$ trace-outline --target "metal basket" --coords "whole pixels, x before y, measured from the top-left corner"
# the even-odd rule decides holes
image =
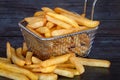
[[[88,55],[90,53],[94,37],[95,37],[95,34],[98,27],[97,27],[93,29],[77,32],[73,33],[60,36],[53,37],[49,38],[43,38],[38,36],[25,27],[26,25],[27,24],[23,21],[24,22],[20,22],[19,25],[25,41],[27,43],[28,49],[34,53],[34,55],[35,55],[41,59],[44,60],[50,57],[51,56],[56,56],[68,53],[70,52],[75,53],[79,56],[83,56],[81,57]]]

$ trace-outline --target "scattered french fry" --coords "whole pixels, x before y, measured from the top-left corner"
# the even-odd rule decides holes
[[[56,67],[56,65],[51,65],[53,66],[44,67],[46,68],[41,67],[32,69],[33,72],[39,72],[46,73],[50,73],[54,71]]]
[[[34,56],[32,56],[32,62],[33,64],[37,64],[42,62],[43,61],[38,58]]]
[[[38,80],[38,76],[33,73],[30,71],[21,67],[19,67],[13,64],[5,63],[1,61],[0,62],[0,68],[3,69],[8,70],[13,72],[20,73],[25,75],[29,78],[33,80]]]
[[[110,67],[110,62],[106,60],[102,60],[92,59],[83,58],[77,57],[78,61],[79,59],[80,64],[88,66],[101,67]]]
[[[28,50],[27,46],[25,42],[23,42],[22,51],[22,53],[25,57],[27,50],[28,52]]]
[[[63,63],[67,61],[71,55],[72,54],[67,54],[53,58],[49,59],[46,60],[41,63],[41,66],[46,67],[54,65],[61,63]]]
[[[75,65],[76,69],[78,70],[81,75],[85,70],[83,66],[80,62],[78,58],[77,60],[77,58],[73,56],[71,57],[70,58],[71,63]]]
[[[11,46],[9,42],[7,42],[6,45],[6,54],[7,52],[6,56],[7,54],[7,59],[11,61],[11,53],[12,55],[11,50]]]
[[[14,48],[12,46],[11,49],[12,57],[11,58],[13,63],[20,66],[24,66],[25,65],[25,61],[21,59],[17,56]]]
[[[47,15],[48,15],[62,21],[67,23],[71,25],[76,28],[77,28],[81,27],[76,23],[78,22],[76,22],[72,19],[60,14],[48,12]]]
[[[57,80],[58,78],[57,74],[51,73],[45,74],[47,73],[43,74],[45,73],[37,73],[35,74],[39,76],[39,80]]]
[[[62,27],[63,28],[68,29],[72,28],[72,26],[66,23],[54,18],[50,16],[46,15],[47,20],[55,24],[57,24],[57,25]]]
[[[70,68],[75,68],[75,66],[73,64],[69,63],[61,63],[63,64],[58,64],[57,67]]]
[[[27,65],[33,64],[32,63],[32,57],[33,53],[28,51],[26,54],[26,56],[25,61]]]
[[[74,73],[71,71],[64,68],[57,68],[54,70],[54,74],[55,73],[59,75],[67,77],[72,78],[74,77]]]
[[[22,54],[22,48],[20,47],[16,49],[16,53],[19,58],[23,60],[25,59],[23,55]]]
[[[6,77],[11,79],[18,80],[29,80],[25,75],[18,73],[17,73],[10,71],[2,69],[0,69],[0,76]]]
[[[83,17],[85,17],[87,15],[83,13],[83,14],[80,15]]]
[[[11,61],[10,60],[6,58],[0,57],[0,61],[2,61],[6,63],[11,63]]]
[[[24,67],[28,69],[38,68],[41,67],[40,64],[32,64],[30,65],[25,65]]]

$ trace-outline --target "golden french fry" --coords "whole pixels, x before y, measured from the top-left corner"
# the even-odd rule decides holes
[[[50,73],[54,71],[56,67],[56,65],[51,65],[53,66],[44,67],[46,68],[41,67],[32,69],[33,72],[39,72],[46,73]]]
[[[76,28],[79,28],[79,26],[76,21],[75,21],[72,19],[60,14],[49,12],[46,14],[48,15],[62,21],[67,23],[71,25]]]
[[[74,32],[73,31],[73,29],[58,29],[60,30],[56,30],[52,31],[51,35],[53,36],[57,36],[64,35],[70,33]]]
[[[50,29],[56,25],[51,22],[47,22],[46,24],[46,28],[47,27]]]
[[[49,32],[50,32],[49,28],[45,27],[40,27],[36,29],[37,32],[41,34],[43,34]]]
[[[28,50],[26,42],[23,42],[22,53],[25,57],[26,53]]]
[[[6,58],[0,57],[0,61],[2,61],[6,63],[11,63],[11,61],[10,60]]]
[[[25,61],[20,58],[16,55],[15,49],[11,47],[12,58],[11,56],[11,58],[13,63],[20,66],[24,66],[25,65]]]
[[[34,17],[44,17],[45,13],[46,12],[40,11],[38,11],[34,13]]]
[[[75,75],[80,75],[80,72],[78,70],[70,68],[58,67],[61,69],[66,70],[71,72]]]
[[[16,54],[20,59],[25,60],[24,56],[22,54],[22,48],[20,47],[16,49]]]
[[[26,54],[25,63],[28,65],[32,64],[32,57],[33,53],[28,51]]]
[[[61,14],[63,15],[70,18],[74,19],[79,25],[81,25],[91,28],[97,27],[100,23],[101,22],[97,21],[90,20],[84,17],[80,16],[81,17],[75,16],[74,16],[64,13]]]
[[[25,75],[18,73],[17,73],[3,69],[0,69],[0,76],[6,77],[11,79],[18,80],[29,80]]]
[[[44,25],[46,22],[46,18],[40,17],[30,17],[23,19],[28,22],[28,25],[26,25],[33,29],[40,28],[38,27],[44,26]]]
[[[30,65],[25,65],[24,68],[30,69],[37,68],[41,67],[40,64],[32,64]]]
[[[70,62],[75,65],[76,69],[78,70],[80,74],[84,73],[85,70],[83,66],[80,62],[79,59],[78,60],[75,56],[71,56],[73,57],[70,57]]]
[[[89,27],[96,27],[101,23],[98,21],[93,21],[79,15],[73,13],[67,10],[66,10],[58,7],[54,9],[55,11],[55,12],[63,14],[61,13],[65,14],[63,15],[69,18],[74,19],[78,24],[83,25]]]
[[[74,69],[66,68],[66,70],[68,70],[72,72],[73,72],[74,75],[80,75],[80,72],[78,70]]]
[[[42,7],[41,9],[45,12],[51,12],[55,13],[54,10],[53,10],[48,7]]]
[[[51,37],[51,33],[50,32],[46,32],[48,33],[45,33],[45,37],[47,38]]]
[[[57,31],[58,30],[62,28],[63,27],[57,26],[56,27]]]
[[[32,56],[32,63],[35,64],[43,62],[41,61],[43,60],[41,60],[38,58],[34,56]]]
[[[57,67],[70,68],[75,68],[75,66],[73,64],[69,63],[61,63],[63,64],[58,64]]]
[[[63,63],[67,61],[71,55],[72,54],[67,54],[59,56],[58,56],[54,58],[48,59],[42,62],[41,61],[41,66],[46,67],[51,66],[56,64]]]
[[[64,68],[56,68],[54,71],[54,73],[59,75],[67,77],[72,78],[74,77],[74,73],[71,71]]]
[[[78,59],[80,64],[88,66],[103,67],[110,67],[110,61],[106,60],[102,60],[94,59],[90,59],[77,57],[77,59]]]
[[[40,37],[42,37],[44,36],[40,34],[35,30],[27,26],[26,26],[29,30],[35,34]]]
[[[57,24],[57,25],[62,27],[63,28],[68,29],[72,28],[72,26],[64,22],[54,18],[50,16],[46,15],[47,20],[55,24]]]
[[[21,67],[17,66],[13,64],[5,63],[1,61],[0,62],[0,68],[3,69],[8,70],[13,72],[20,73],[26,75],[29,79],[34,80],[38,80],[38,76],[33,73],[30,71]]]
[[[11,53],[12,55],[11,50],[11,46],[9,42],[7,42],[6,45],[6,54],[7,52],[6,56],[7,54],[7,59],[11,61]]]
[[[83,17],[85,17],[87,15],[83,13],[83,14],[80,15]]]
[[[51,73],[35,73],[37,76],[38,74],[39,80],[57,80],[58,78],[57,74]]]

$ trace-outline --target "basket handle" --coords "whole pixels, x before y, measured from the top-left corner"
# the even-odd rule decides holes
[[[97,0],[94,0],[93,4],[92,5],[91,16],[91,20],[93,20],[94,16],[95,5],[96,5]],[[85,0],[84,3],[84,9],[83,13],[86,14],[87,5],[87,1],[89,0]]]

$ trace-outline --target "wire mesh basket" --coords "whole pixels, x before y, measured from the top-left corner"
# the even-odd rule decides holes
[[[73,33],[60,36],[53,37],[49,38],[43,38],[38,36],[25,27],[26,26],[26,22],[24,21],[23,21],[19,23],[20,28],[23,35],[24,39],[27,44],[29,50],[33,52],[34,54],[35,55],[41,59],[43,60],[47,59],[51,56],[56,56],[64,54],[71,52],[77,54],[79,56],[83,56],[81,57],[88,55],[90,53],[92,45],[96,32],[96,30],[99,28],[97,27],[93,29],[77,32],[75,32]]]

